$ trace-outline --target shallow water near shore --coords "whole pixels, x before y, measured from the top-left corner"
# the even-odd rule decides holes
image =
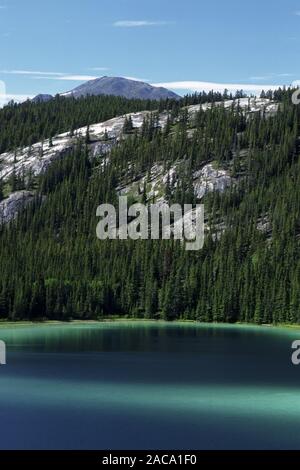
[[[300,338],[300,330],[238,325],[206,325],[191,323],[117,322],[98,323],[19,325],[0,325],[0,339],[5,341],[7,346],[7,366],[0,366],[0,449],[262,449],[300,449],[300,367],[291,365],[292,341]]]

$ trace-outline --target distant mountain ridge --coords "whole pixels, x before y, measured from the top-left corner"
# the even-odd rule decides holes
[[[36,103],[45,102],[49,101],[54,98],[53,97],[53,96],[49,94],[39,94],[33,98],[32,101]]]
[[[78,98],[90,95],[92,96],[107,95],[119,96],[131,99],[156,100],[169,99],[180,99],[180,96],[173,92],[162,87],[156,87],[144,82],[128,79],[121,77],[109,77],[106,76],[88,81],[69,91],[61,94],[61,96]],[[35,102],[47,101],[52,98],[51,95],[39,95],[32,100]]]

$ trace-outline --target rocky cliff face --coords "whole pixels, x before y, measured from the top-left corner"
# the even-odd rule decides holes
[[[25,208],[29,203],[33,201],[34,197],[34,193],[27,191],[19,191],[13,193],[6,199],[0,202],[0,223],[7,223],[14,219],[17,215],[19,211]]]
[[[228,171],[216,167],[212,164],[207,164],[201,169],[197,171],[193,174],[194,182],[194,188],[195,194],[198,199],[202,199],[208,192],[216,191],[223,192],[232,184],[233,180],[230,175]]]
[[[174,188],[176,188],[180,175],[182,167],[182,162],[178,161],[167,171],[164,170],[163,166],[157,164],[152,167],[149,174],[143,175],[137,180],[130,184],[119,187],[119,195],[127,195],[136,198],[143,192],[146,186],[146,196],[149,201],[154,199],[163,201],[162,196],[165,192],[167,184],[169,184]],[[234,180],[230,175],[229,171],[215,167],[213,162],[202,166],[202,168],[193,173],[193,184],[195,195],[200,201],[208,192],[216,191],[223,192],[233,184]]]

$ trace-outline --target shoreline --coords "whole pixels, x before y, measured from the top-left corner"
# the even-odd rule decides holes
[[[238,322],[234,323],[228,323],[220,322],[222,323],[213,322],[209,323],[199,322],[195,320],[190,320],[180,319],[172,321],[139,318],[110,317],[97,320],[53,320],[40,320],[36,321],[28,320],[20,320],[10,321],[6,319],[4,320],[0,320],[0,329],[16,326],[17,327],[39,326],[78,325],[98,325],[110,323],[138,323],[165,324],[171,325],[173,324],[198,325],[216,327],[230,327],[239,326],[275,329],[300,330],[300,324],[262,324]]]

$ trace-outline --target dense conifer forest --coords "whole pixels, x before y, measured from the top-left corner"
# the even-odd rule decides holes
[[[29,100],[21,104],[12,102],[0,110],[0,153],[20,147],[28,146],[47,138],[79,128],[86,125],[105,121],[116,116],[146,110],[157,110],[158,102],[156,101],[134,99],[130,100],[116,96],[90,96],[78,99],[57,95],[54,99],[44,102],[37,102]],[[203,92],[185,97],[181,100],[162,100],[159,104],[159,110],[170,109],[177,109],[187,105],[232,99],[233,95],[226,93],[207,93]],[[242,91],[235,93],[236,98],[245,96]]]
[[[154,111],[152,117],[145,121],[140,131],[134,131],[127,122],[124,139],[113,148],[109,159],[100,156],[91,159],[86,141],[78,141],[77,148],[63,159],[59,159],[42,175],[34,179],[32,185],[37,195],[33,203],[21,212],[14,222],[0,227],[0,318],[37,320],[43,318],[62,320],[77,319],[95,319],[116,316],[174,320],[180,318],[211,322],[300,323],[300,108],[292,104],[289,91],[280,90],[270,96],[280,103],[278,112],[271,116],[260,113],[246,114],[238,105],[227,108],[214,105],[206,111],[200,110],[191,121],[184,105],[230,99],[228,95],[194,95],[177,102],[148,103],[109,97],[90,97],[79,100],[56,98],[48,103],[11,105],[0,111],[0,143],[1,151],[28,144],[64,131],[126,113],[147,109]],[[208,161],[227,169],[235,180],[234,184],[223,193],[215,192],[206,195],[203,200],[209,230],[206,234],[204,248],[197,252],[187,252],[179,241],[101,241],[96,238],[96,208],[102,202],[117,202],[117,187],[121,181],[130,182],[142,174],[147,174],[156,163],[162,163],[166,171],[179,160],[182,168],[176,187],[171,180],[166,186],[164,197],[170,202],[197,203],[192,184],[192,174]],[[168,125],[163,129],[156,125],[156,111],[158,107],[169,112]],[[257,229],[263,220],[268,230]],[[147,201],[147,194],[141,194],[141,200]]]
[[[73,130],[85,125],[105,121],[116,116],[132,112],[136,112],[146,109],[153,110],[157,108],[157,101],[127,100],[121,97],[105,96],[91,97],[76,99],[57,95],[55,98],[47,102],[34,102],[29,100],[24,103],[19,104],[12,102],[7,106],[0,110],[0,153],[20,147],[28,146],[57,134]]]

